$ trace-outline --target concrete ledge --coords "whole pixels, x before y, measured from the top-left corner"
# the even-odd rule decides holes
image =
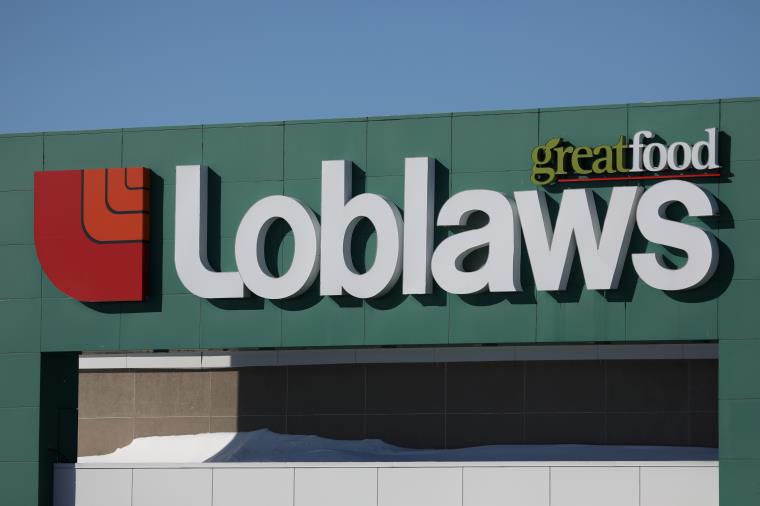
[[[344,364],[391,363],[429,363],[501,361],[590,360],[629,360],[718,359],[718,343],[692,343],[676,344],[659,344],[549,345],[440,347],[424,347],[276,350],[180,352],[156,353],[86,354],[79,357],[80,370],[147,369],[219,369],[245,367]]]

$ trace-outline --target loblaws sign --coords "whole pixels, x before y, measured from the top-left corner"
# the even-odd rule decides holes
[[[569,147],[554,139],[533,150],[533,182],[543,185],[558,180],[570,170],[591,180],[607,177],[616,182],[623,171],[636,178],[641,172],[673,171],[648,189],[630,185],[613,187],[602,224],[591,189],[564,189],[556,218],[552,223],[544,190],[518,191],[510,195],[492,190],[467,190],[451,196],[434,216],[435,159],[423,157],[405,159],[403,213],[384,196],[368,193],[353,195],[352,164],[349,160],[322,161],[320,222],[312,209],[293,197],[275,195],[262,198],[246,212],[237,229],[234,248],[237,271],[214,271],[207,258],[207,168],[197,165],[176,167],[175,264],[178,276],[189,291],[202,298],[242,298],[254,294],[265,299],[285,299],[298,296],[311,287],[319,275],[319,292],[325,296],[349,295],[363,299],[383,296],[401,279],[403,294],[427,294],[433,290],[433,281],[445,291],[456,294],[521,291],[521,246],[524,241],[537,291],[565,290],[574,256],[579,256],[587,289],[604,290],[617,289],[635,225],[647,241],[684,251],[688,260],[674,269],[657,253],[632,253],[631,262],[641,280],[660,290],[684,290],[700,286],[712,277],[718,263],[718,243],[710,231],[666,217],[669,206],[679,203],[691,217],[714,217],[719,210],[714,195],[683,178],[701,173],[717,175],[717,129],[707,129],[708,140],[691,145],[683,142],[642,144],[642,139],[654,137],[649,131],[637,132],[630,146],[600,146],[585,149]],[[103,248],[132,250],[126,264],[133,269],[129,290],[120,290],[105,274],[99,277],[86,269],[93,258],[67,260],[67,249],[53,248],[68,232],[47,223],[61,219],[42,198],[58,194],[48,172],[36,174],[35,231],[39,259],[54,284],[79,300],[142,300],[144,290],[141,276],[146,276],[144,246],[148,233],[129,235],[130,242],[97,241],[88,235],[89,225],[83,219],[87,202],[89,171],[72,171],[68,178],[80,204],[72,206],[67,230],[78,233],[80,243],[88,238]],[[103,222],[122,222],[133,214],[147,224],[147,203],[137,197],[147,195],[149,173],[143,169],[109,169],[101,177],[105,189],[95,186]],[[295,243],[292,262],[286,273],[275,277],[266,266],[265,245],[268,229],[278,220],[284,220],[292,230]],[[373,264],[362,273],[354,265],[350,247],[354,229],[363,218],[369,220],[377,233],[377,253]],[[480,228],[455,232],[435,246],[433,239],[435,227],[462,227],[478,211],[488,216],[488,223]],[[488,258],[477,270],[465,269],[464,260],[471,252],[488,246]],[[134,200],[127,209],[115,210],[109,197],[120,198],[119,191]],[[77,284],[92,284],[106,288],[79,296]],[[58,273],[69,260],[81,268],[59,277]],[[141,184],[129,187],[129,174],[142,174]],[[632,153],[632,167],[623,166],[623,150]],[[110,262],[113,272],[121,267]],[[107,185],[112,180],[122,186]]]

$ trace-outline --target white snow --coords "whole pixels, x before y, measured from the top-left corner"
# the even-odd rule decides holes
[[[141,437],[134,439],[130,444],[111,453],[106,455],[79,457],[78,463],[182,463],[199,463],[207,461],[228,445],[235,439],[237,433],[228,432],[224,433],[209,433],[193,435]]]
[[[232,433],[208,433],[193,435],[145,437],[136,439],[128,445],[108,455],[80,457],[78,463],[158,463],[187,464],[209,462],[411,462],[434,461],[666,461],[683,460],[718,460],[718,450],[714,448],[652,446],[554,445],[499,445],[452,449],[407,449],[394,446],[377,439],[361,440],[335,440],[309,435],[282,435],[264,429],[252,432]]]

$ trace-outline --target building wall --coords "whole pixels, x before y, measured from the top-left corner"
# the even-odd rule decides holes
[[[760,440],[755,433],[760,420],[760,374],[753,358],[758,351],[760,316],[754,304],[760,284],[757,256],[760,220],[754,182],[760,163],[760,99],[710,101],[324,121],[107,130],[91,132],[58,132],[0,136],[0,319],[0,370],[4,380],[0,389],[0,484],[18,505],[38,502],[39,470],[50,468],[39,452],[45,400],[38,387],[47,376],[40,353],[99,350],[186,349],[415,344],[720,340],[722,366],[720,396],[722,497],[725,505],[760,501]],[[721,200],[721,217],[703,225],[715,229],[722,246],[719,272],[709,284],[690,292],[670,295],[653,289],[636,280],[627,264],[621,289],[605,293],[580,289],[577,267],[568,291],[559,296],[532,291],[527,261],[523,295],[460,297],[437,292],[428,297],[403,297],[397,289],[380,299],[363,302],[348,298],[319,298],[314,290],[293,301],[281,303],[253,299],[246,302],[212,303],[188,294],[178,280],[172,262],[174,167],[179,164],[208,164],[212,170],[211,261],[225,269],[233,268],[232,237],[243,212],[259,198],[272,193],[290,194],[319,209],[319,162],[324,159],[351,159],[362,174],[360,189],[383,194],[401,206],[403,157],[434,156],[439,163],[439,202],[447,195],[470,187],[506,190],[533,189],[528,179],[530,148],[554,135],[579,145],[613,142],[621,134],[649,128],[665,140],[696,141],[704,136],[702,129],[717,125],[723,133],[721,161],[727,176],[705,186]],[[40,271],[33,245],[33,171],[139,165],[153,169],[150,299],[143,304],[83,304],[63,296]],[[64,446],[77,432],[67,429],[47,447]],[[289,254],[289,239],[285,233],[282,256]],[[634,237],[634,249],[643,245]]]
[[[720,349],[719,408],[721,475],[721,504],[730,505],[750,504],[760,502],[760,439],[756,429],[760,424],[760,370],[755,359],[760,351],[760,314],[753,307],[760,291],[760,274],[757,261],[747,262],[749,252],[757,252],[760,245],[760,209],[747,192],[754,189],[752,176],[747,177],[746,187],[739,182],[740,174],[751,168],[760,168],[760,144],[756,140],[760,132],[760,100],[749,103],[726,103],[721,109],[721,121],[738,126],[731,140],[730,161],[736,184],[723,186],[721,197],[729,211],[733,227],[721,231],[721,240],[730,248],[734,263],[733,272],[724,274],[731,281],[718,301]]]
[[[261,367],[203,371],[82,371],[79,384],[79,456],[104,454],[127,445],[134,437],[244,431],[266,428],[279,433],[312,434],[339,439],[376,438],[406,448],[451,448],[497,444],[573,443],[626,445],[631,444],[717,447],[717,360],[632,360],[552,361],[477,362],[438,364],[369,364]]]

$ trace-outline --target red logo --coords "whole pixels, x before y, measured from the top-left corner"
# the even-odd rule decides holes
[[[41,266],[53,284],[67,295],[84,302],[127,301],[139,301],[145,298],[147,279],[147,260],[149,233],[149,204],[150,170],[143,168],[101,168],[96,169],[36,172],[34,180],[34,230],[36,250]]]

